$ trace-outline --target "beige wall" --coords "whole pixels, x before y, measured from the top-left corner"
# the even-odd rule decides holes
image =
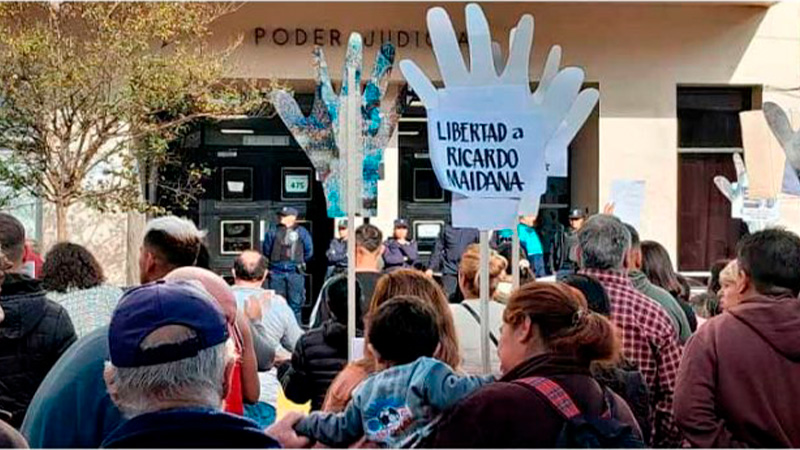
[[[572,195],[575,201],[591,201],[594,208],[601,208],[608,197],[611,181],[616,178],[642,178],[647,180],[647,196],[641,228],[643,238],[660,240],[675,256],[677,252],[677,151],[676,90],[677,85],[716,85],[743,84],[765,85],[763,99],[777,101],[789,108],[800,108],[796,94],[780,95],[772,89],[800,86],[800,3],[779,3],[771,7],[729,4],[614,4],[492,3],[483,5],[495,34],[501,42],[522,13],[532,13],[536,21],[532,76],[538,78],[547,48],[556,43],[563,47],[565,64],[583,66],[589,82],[599,84],[601,93],[598,136],[584,135],[580,139],[599,142],[598,155],[583,155],[575,160],[583,164],[595,164],[595,167],[581,167],[578,173],[585,175],[572,183],[583,191]],[[425,13],[431,3],[396,3],[302,4],[262,3],[245,5],[242,10],[220,22],[215,42],[229,42],[238,34],[245,36],[230,72],[237,77],[306,80],[312,77],[310,44],[277,46],[271,42],[254,45],[254,27],[295,29],[335,28],[341,31],[343,42],[350,31],[389,30],[425,30]],[[411,58],[418,62],[433,79],[439,78],[429,46],[398,48],[398,59]],[[341,70],[343,47],[325,47],[332,76],[337,77]],[[463,4],[446,4],[457,30],[463,30]],[[374,47],[364,56],[368,69],[372,64]],[[387,179],[381,187],[393,185],[396,181]],[[387,162],[393,158],[394,149],[387,152]],[[398,82],[402,79],[398,69],[393,76]]]

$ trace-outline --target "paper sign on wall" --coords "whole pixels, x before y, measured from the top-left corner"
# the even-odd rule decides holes
[[[775,198],[770,199],[751,199],[742,201],[741,216],[742,220],[748,223],[759,223],[772,224],[778,222],[780,215],[778,200]]]
[[[610,201],[614,206],[614,215],[624,222],[631,225],[639,231],[641,223],[641,214],[645,199],[645,180],[633,180],[619,179],[612,181]]]
[[[444,88],[437,89],[414,61],[404,60],[400,65],[403,75],[426,107],[431,161],[440,185],[453,193],[452,211],[453,225],[457,227],[473,227],[485,230],[508,228],[515,225],[518,215],[537,214],[540,198],[547,188],[547,153],[558,155],[574,137],[592,111],[599,97],[597,89],[581,89],[584,78],[583,70],[575,67],[560,69],[561,50],[556,45],[550,50],[537,90],[531,94],[529,76],[530,56],[533,38],[533,17],[525,14],[510,33],[508,57],[504,62],[496,45],[494,50],[487,20],[477,3],[465,6],[471,68],[466,67],[457,38],[447,12],[438,6],[427,13],[427,24]]]

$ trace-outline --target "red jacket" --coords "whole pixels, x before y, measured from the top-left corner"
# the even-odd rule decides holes
[[[754,296],[746,299],[739,305],[705,323],[688,342],[680,368],[674,399],[676,419],[685,436],[694,447],[756,447],[767,448],[800,447],[800,300],[790,296],[779,298]]]

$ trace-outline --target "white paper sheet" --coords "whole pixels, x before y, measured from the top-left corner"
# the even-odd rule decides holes
[[[352,346],[351,348],[353,357],[352,360],[358,360],[363,358],[365,353],[365,339],[356,337],[352,342]]]
[[[480,230],[493,230],[511,228],[518,222],[518,201],[514,199],[502,199],[470,198],[454,193],[452,198],[451,207],[452,223],[454,227],[465,228],[476,228]]]
[[[645,180],[635,180],[617,179],[612,182],[610,202],[614,203],[614,215],[624,222],[629,224],[638,230],[640,229],[641,219],[641,212],[644,204],[645,196]]]
[[[745,200],[743,203],[741,218],[746,222],[760,223],[765,226],[779,222],[780,214],[779,202],[775,199],[753,199],[751,200]],[[756,230],[750,230],[752,233]]]
[[[244,191],[245,183],[242,181],[227,181],[228,191],[232,193],[243,193]]]
[[[520,94],[519,86],[484,87],[478,92],[469,88],[450,88],[438,108],[428,110],[428,128],[431,160],[433,168],[443,188],[470,197],[493,198],[520,198],[525,191],[546,182],[545,161],[543,143],[537,139],[539,123],[542,119],[532,112]]]

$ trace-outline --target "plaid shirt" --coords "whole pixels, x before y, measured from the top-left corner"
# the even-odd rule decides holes
[[[666,311],[658,304],[635,289],[627,275],[621,272],[588,269],[580,272],[595,277],[603,285],[610,299],[611,318],[621,332],[624,356],[637,365],[645,378],[650,391],[654,424],[653,443],[655,447],[680,447],[682,442],[681,434],[675,423],[672,404],[674,388],[682,352],[675,329]]]

